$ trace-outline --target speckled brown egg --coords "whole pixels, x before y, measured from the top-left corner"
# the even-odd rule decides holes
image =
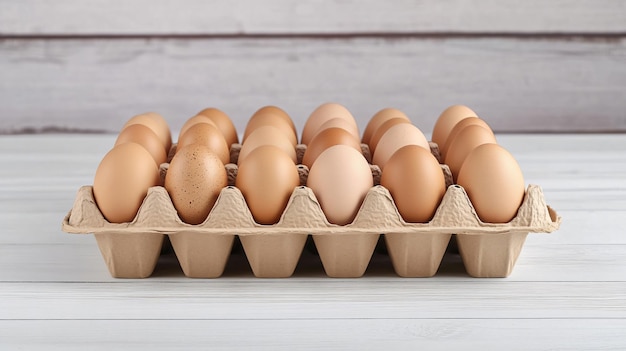
[[[117,145],[129,142],[133,142],[142,145],[152,155],[157,165],[166,162],[167,154],[164,146],[156,134],[149,128],[141,124],[134,124],[128,126],[121,131],[116,140],[115,145]]]
[[[179,149],[171,161],[165,179],[165,187],[169,194],[181,220],[189,224],[200,224],[205,220],[213,207],[222,189],[227,186],[227,175],[224,165],[220,159],[205,146],[200,144],[192,144]]]
[[[151,154],[141,145],[131,142],[127,142],[116,146],[107,153],[100,163],[96,171],[93,186],[94,198],[105,219],[112,223],[121,223],[133,221],[150,187],[159,185],[160,179],[158,167]]]
[[[197,143],[205,146],[213,153],[219,157],[223,164],[230,163],[230,149],[227,145],[227,143],[222,134],[214,124],[202,123],[197,123],[187,129],[187,131],[179,137],[178,142],[177,149],[185,147],[185,146]]]
[[[188,119],[183,125],[180,130],[178,140],[180,140],[181,136],[185,134],[187,130],[196,124],[201,123],[205,123],[210,124],[214,126],[219,129],[219,128],[215,122],[214,122],[208,117],[204,115],[197,115]]]

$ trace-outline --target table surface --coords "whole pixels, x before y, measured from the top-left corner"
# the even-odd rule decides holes
[[[327,279],[318,257],[306,250],[293,277],[285,279],[255,279],[242,253],[232,254],[223,277],[216,279],[186,279],[172,253],[162,256],[152,277],[140,280],[111,279],[92,235],[72,235],[61,232],[61,221],[71,207],[79,186],[91,184],[97,164],[114,142],[114,135],[34,135],[0,136],[0,267],[0,349],[154,349],[186,349],[229,348],[252,349],[404,349],[449,350],[455,347],[520,350],[626,350],[626,238],[623,217],[626,213],[626,136],[618,134],[586,135],[498,135],[498,140],[518,159],[527,184],[537,184],[543,187],[547,203],[564,218],[560,230],[550,234],[530,234],[510,278],[482,279],[468,277],[459,256],[447,253],[437,275],[431,278],[397,278],[387,256],[376,252],[365,276],[357,279]]]

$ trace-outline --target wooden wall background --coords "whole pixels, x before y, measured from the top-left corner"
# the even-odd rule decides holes
[[[427,0],[419,1],[333,0],[210,1],[90,0],[0,0],[0,132],[57,130],[94,131],[116,131],[132,115],[152,109],[165,115],[174,130],[200,109],[210,106],[221,108],[232,117],[242,132],[247,118],[259,107],[272,103],[287,110],[301,129],[308,114],[321,102],[334,101],[347,105],[364,128],[368,118],[381,108],[391,106],[404,110],[421,129],[429,133],[438,114],[449,104],[461,103],[472,107],[498,131],[524,132],[529,131],[563,132],[626,131],[626,2],[618,0],[497,0]]]

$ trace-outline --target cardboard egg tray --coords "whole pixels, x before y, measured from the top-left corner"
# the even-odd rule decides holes
[[[122,278],[144,278],[151,275],[159,258],[165,235],[169,237],[185,276],[197,278],[216,278],[222,274],[231,252],[235,236],[239,237],[254,275],[258,277],[290,277],[293,273],[310,234],[312,237],[326,273],[330,277],[359,277],[364,274],[382,234],[395,271],[401,277],[431,277],[436,273],[453,234],[467,272],[474,277],[507,277],[511,272],[529,232],[551,232],[557,230],[562,220],[553,209],[546,205],[541,188],[535,185],[529,185],[517,216],[507,224],[481,223],[463,187],[452,184],[450,171],[446,165],[441,165],[449,186],[432,220],[428,223],[407,223],[403,221],[388,190],[377,184],[369,190],[353,223],[343,226],[335,225],[328,222],[312,190],[305,186],[308,169],[303,165],[298,165],[302,185],[294,190],[279,223],[272,225],[260,225],[255,222],[241,192],[233,186],[236,175],[239,146],[235,143],[231,149],[231,164],[226,165],[230,185],[223,189],[207,219],[199,225],[190,225],[181,221],[165,188],[160,185],[150,188],[134,220],[128,223],[108,223],[95,203],[91,186],[82,186],[78,192],[72,209],[64,219],[62,229],[69,233],[94,233],[102,255],[112,276]],[[379,184],[380,172],[378,166],[371,165],[374,183]],[[300,161],[306,146],[298,145],[297,151]],[[438,157],[437,146],[431,143],[433,154]],[[369,150],[364,144],[364,155],[370,160]],[[168,164],[162,164],[162,177],[166,173]]]

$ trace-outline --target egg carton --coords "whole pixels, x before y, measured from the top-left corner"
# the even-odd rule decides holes
[[[179,218],[165,187],[159,186],[150,188],[135,218],[130,223],[109,223],[98,209],[91,186],[84,186],[79,189],[72,209],[64,219],[62,229],[69,233],[94,234],[103,257],[112,276],[122,278],[144,278],[151,275],[159,258],[165,236],[168,236],[185,276],[199,278],[217,278],[222,274],[231,252],[235,236],[239,237],[249,263],[255,276],[276,278],[292,276],[309,236],[312,236],[326,274],[331,277],[359,277],[364,274],[381,235],[384,240],[395,271],[401,277],[430,277],[436,274],[453,233],[467,273],[474,277],[506,277],[511,273],[529,232],[554,232],[560,225],[561,219],[553,209],[546,205],[541,187],[529,184],[516,217],[507,224],[483,223],[478,217],[464,189],[458,185],[451,184],[451,175],[446,165],[441,165],[449,186],[432,220],[428,223],[406,223],[400,215],[388,190],[379,184],[380,170],[372,164],[372,171],[376,185],[369,190],[353,222],[342,227],[328,222],[312,190],[305,186],[308,169],[303,165],[298,165],[302,185],[294,190],[278,223],[271,225],[262,225],[255,222],[240,190],[233,186],[237,168],[235,164],[228,164],[229,186],[222,189],[213,208],[205,221],[197,225],[186,224]],[[236,161],[237,147],[232,147],[231,157]],[[163,176],[168,169],[165,163],[161,168]],[[299,146],[301,158],[303,148]]]

